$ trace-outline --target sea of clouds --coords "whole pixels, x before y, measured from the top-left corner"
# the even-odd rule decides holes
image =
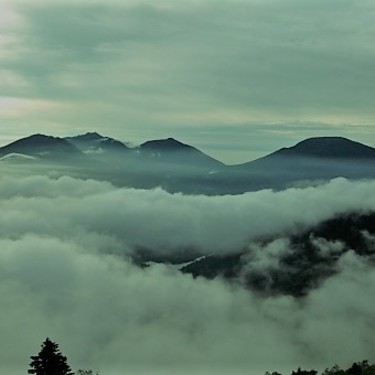
[[[228,254],[247,247],[258,238],[298,233],[329,218],[352,211],[367,212],[375,209],[375,181],[350,181],[337,179],[320,186],[290,189],[279,192],[267,190],[240,195],[214,197],[171,194],[160,189],[144,190],[117,188],[108,183],[64,177],[56,179],[40,176],[22,178],[2,176],[0,183],[0,372],[12,375],[26,372],[30,356],[38,352],[41,343],[47,336],[58,342],[72,367],[100,370],[102,375],[133,374],[262,374],[267,370],[290,371],[298,366],[320,368],[338,363],[344,366],[363,359],[375,360],[375,302],[375,270],[367,260],[350,251],[342,255],[337,264],[337,273],[301,300],[289,296],[259,297],[240,285],[231,285],[220,278],[213,280],[197,279],[161,264],[142,269],[132,263],[130,257],[141,247],[156,253],[170,254],[191,248],[203,254]],[[261,253],[258,248],[257,265],[262,264]],[[269,259],[270,248],[264,259]]]

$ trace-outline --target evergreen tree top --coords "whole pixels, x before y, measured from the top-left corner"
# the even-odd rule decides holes
[[[58,343],[51,341],[48,337],[42,344],[41,350],[36,356],[31,356],[30,369],[28,370],[28,374],[37,375],[74,375],[70,367],[67,362],[67,358],[60,352]]]

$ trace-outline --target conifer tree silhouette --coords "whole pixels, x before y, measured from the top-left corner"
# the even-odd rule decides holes
[[[41,375],[74,375],[70,367],[67,363],[67,358],[61,354],[58,344],[54,343],[48,338],[42,343],[42,348],[38,355],[32,356],[31,357],[30,369],[28,370],[28,374]]]

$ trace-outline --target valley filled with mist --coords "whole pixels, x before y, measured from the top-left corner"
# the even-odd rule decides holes
[[[287,374],[299,366],[320,370],[335,363],[348,367],[354,362],[367,359],[374,362],[375,270],[375,210],[374,149],[346,140],[332,138],[307,141],[318,153],[300,145],[292,149],[293,158],[280,159],[277,153],[246,165],[226,166],[195,149],[172,140],[156,141],[140,148],[124,150],[125,145],[109,138],[91,134],[69,141],[38,135],[1,148],[0,214],[0,329],[1,335],[0,372],[13,375],[25,372],[30,356],[47,336],[60,343],[73,369],[91,368],[105,375],[130,374],[263,374],[271,369]],[[344,143],[348,147],[342,155],[332,147],[332,141],[341,151]],[[111,144],[95,148],[98,138]],[[222,183],[210,177],[222,175]],[[262,168],[254,172],[253,166],[260,163]],[[259,172],[267,173],[267,181]]]
[[[0,375],[375,375],[375,67],[375,0],[0,0]]]

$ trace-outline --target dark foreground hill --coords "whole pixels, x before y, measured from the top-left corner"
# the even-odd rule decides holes
[[[367,360],[363,360],[365,361],[353,363],[350,367],[345,370],[341,368],[337,365],[335,365],[331,368],[326,368],[320,375],[375,375],[375,364],[370,364]],[[296,371],[292,371],[291,375],[318,375],[318,371],[314,370],[304,370],[299,367]],[[271,373],[267,371],[266,375],[283,375],[275,371]]]
[[[318,287],[325,280],[339,271],[338,262],[342,256],[352,251],[372,265],[375,265],[375,212],[372,213],[351,213],[325,221],[317,226],[297,235],[287,237],[282,236],[260,240],[249,245],[248,249],[243,249],[234,254],[222,256],[214,255],[203,257],[181,268],[182,272],[190,274],[196,277],[204,277],[210,279],[222,277],[235,283],[245,284],[249,288],[258,293],[268,295],[290,295],[301,298],[311,290]],[[274,249],[278,246],[278,255],[269,252],[270,247]]]

